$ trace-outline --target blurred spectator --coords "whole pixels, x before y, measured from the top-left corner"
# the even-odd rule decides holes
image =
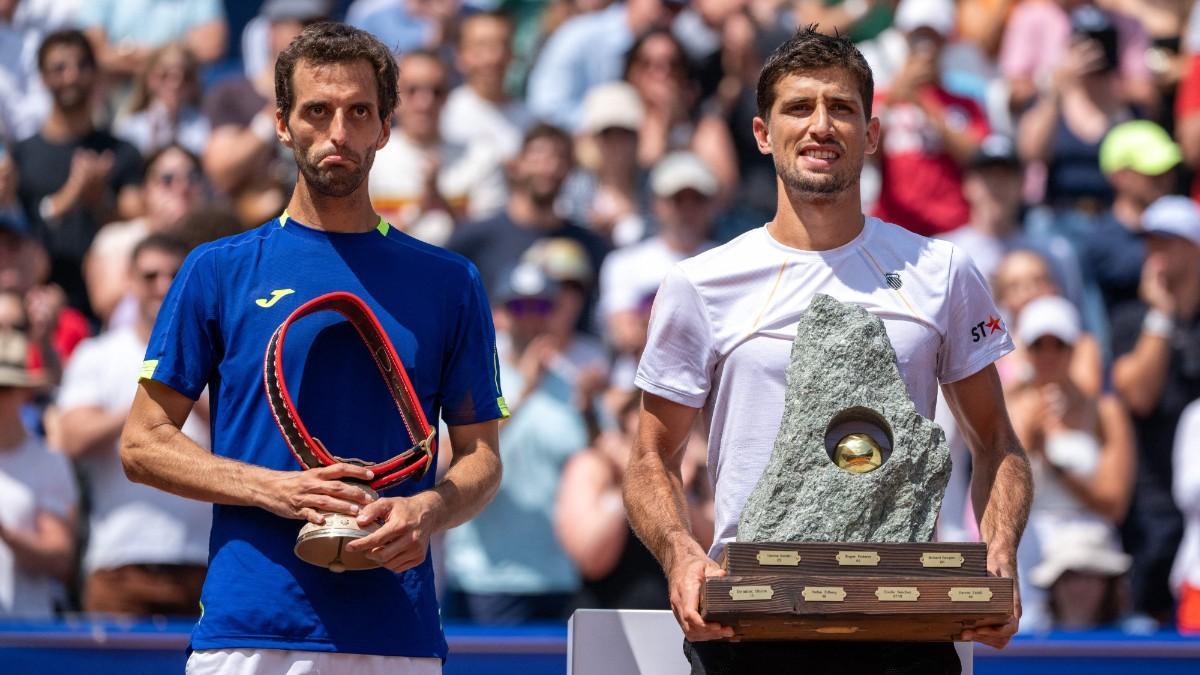
[[[579,587],[579,574],[554,535],[552,515],[563,466],[569,458],[589,443],[587,427],[578,408],[576,391],[554,365],[560,358],[558,341],[550,332],[550,319],[558,293],[553,282],[536,265],[520,264],[504,277],[494,299],[509,349],[500,362],[500,379],[513,415],[500,428],[500,447],[505,469],[497,497],[474,519],[446,533],[446,566],[450,576],[450,587],[458,592],[464,616],[477,623],[500,624],[566,620],[570,599]]]
[[[41,372],[49,384],[56,385],[61,377],[62,364],[69,358],[78,344],[91,333],[89,323],[82,313],[66,305],[66,297],[60,287],[46,283],[49,272],[49,259],[44,247],[31,238],[0,225],[0,292],[16,295],[28,323],[27,336],[31,344],[30,367]]]
[[[1200,635],[1200,472],[1197,460],[1197,440],[1200,436],[1200,398],[1188,405],[1181,416],[1174,443],[1173,458],[1174,475],[1173,482],[1173,496],[1186,521],[1184,536],[1171,571],[1171,582],[1178,600],[1177,626],[1180,632],[1187,635]]]
[[[571,18],[551,34],[529,76],[528,101],[531,111],[540,118],[573,131],[580,120],[580,110],[585,94],[596,85],[620,79],[626,56],[636,37],[653,28],[666,26],[685,3],[679,0],[627,0]]]
[[[565,467],[554,510],[555,531],[564,549],[578,568],[583,579],[581,590],[571,604],[576,608],[626,609],[669,609],[669,595],[666,580],[659,564],[629,527],[621,495],[622,479],[637,432],[639,393],[628,393],[617,412],[618,428],[603,434],[589,447],[573,456]],[[713,509],[712,493],[705,470],[706,446],[703,434],[697,430],[690,436],[683,457],[681,471],[688,500],[692,529],[700,538],[700,545],[706,547],[711,544]]]
[[[598,269],[608,248],[597,235],[558,216],[554,207],[572,164],[572,140],[562,131],[549,125],[537,124],[526,133],[520,153],[509,164],[509,196],[505,210],[490,219],[466,223],[458,229],[446,247],[471,259],[478,268],[485,288],[493,299],[505,272],[515,266],[528,248],[541,239],[563,237],[577,242],[586,250],[592,271]]]
[[[1023,161],[1044,163],[1046,173],[1044,189],[1045,202],[1055,209],[1054,217],[1058,228],[1087,229],[1070,221],[1095,214],[1110,205],[1113,191],[1100,170],[1098,161],[1100,141],[1115,125],[1138,116],[1126,92],[1130,75],[1118,65],[1116,50],[1118,31],[1110,16],[1086,2],[1068,16],[1062,15],[1064,33],[1062,53],[1045,65],[1054,69],[1036,95],[1031,89],[1029,96],[1036,97],[1031,107],[1021,115],[1017,130],[1018,150]],[[1053,28],[1057,35],[1058,5],[1044,0],[1030,0],[1017,8],[1046,8],[1054,18],[1042,17],[1037,30]],[[1039,35],[1019,48],[1026,54],[1037,56],[1057,51],[1054,41]],[[1140,63],[1144,45],[1137,54]]]
[[[113,133],[135,146],[144,156],[175,142],[196,154],[203,152],[210,133],[210,123],[199,110],[200,90],[198,63],[190,50],[182,43],[170,43],[154,50],[149,56],[146,67],[137,75],[130,101],[128,114],[118,118]]]
[[[137,616],[156,615],[198,615],[200,592],[205,572],[211,507],[203,502],[188,500],[126,479],[116,445],[131,406],[149,335],[162,301],[187,252],[182,242],[160,234],[148,237],[135,248],[130,261],[131,286],[139,304],[137,325],[108,331],[82,344],[67,368],[57,400],[62,450],[74,459],[90,485],[89,539],[84,559],[86,578],[84,610]],[[202,403],[185,422],[184,432],[202,446],[208,447],[207,406]]]
[[[997,266],[992,279],[992,288],[998,307],[1004,315],[1005,324],[1014,335],[1020,330],[1019,317],[1029,302],[1042,297],[1061,295],[1061,287],[1047,258],[1036,250],[1018,249],[1006,254]],[[1073,383],[1088,395],[1098,395],[1103,383],[1103,362],[1099,344],[1094,336],[1085,332],[1079,335],[1072,346],[1071,375]],[[1032,365],[1022,344],[1018,339],[1015,350],[996,363],[1006,389],[1026,384],[1032,376]]]
[[[831,0],[794,0],[791,4],[797,26],[818,25],[823,33],[843,35],[856,42],[872,39],[892,24],[894,8],[894,3],[883,0]]]
[[[648,169],[671,152],[688,150],[703,160],[716,175],[722,202],[730,196],[738,181],[737,166],[730,131],[715,110],[705,110],[699,99],[699,89],[691,74],[687,57],[682,46],[668,29],[655,29],[641,35],[630,49],[625,66],[625,78],[636,90],[643,104],[644,114],[639,130],[638,153],[639,164]]]
[[[394,114],[394,124],[388,144],[378,152],[369,180],[372,205],[391,224],[422,240],[439,245],[447,243],[460,220],[489,218],[504,207],[505,189],[498,151],[491,144],[479,142],[463,145],[444,141],[439,128],[440,118],[449,92],[448,69],[435,53],[424,51],[412,51],[399,58],[399,105]]]
[[[38,438],[27,431],[21,417],[21,408],[33,389],[42,383],[29,371],[26,339],[18,327],[6,323],[11,316],[0,317],[0,381],[0,617],[44,618],[52,614],[62,595],[61,583],[70,577],[74,556],[74,520],[78,497],[74,476],[67,461],[60,455],[49,452]]]
[[[1022,182],[1024,173],[1011,138],[992,134],[982,142],[979,150],[965,169],[963,192],[970,209],[969,220],[965,226],[943,235],[945,239],[954,243],[968,253],[982,275],[991,282],[1003,256],[1015,250],[1044,248],[1041,252],[1047,260],[1051,261],[1065,297],[1074,300],[1080,296],[1079,264],[1069,243],[1065,239],[1055,238],[1043,243],[1044,247],[1037,246],[1022,232],[1020,220]]]
[[[30,227],[24,212],[17,198],[17,185],[18,179],[12,157],[8,152],[7,144],[0,140],[0,223],[5,227],[27,233]]]
[[[20,19],[17,14],[21,0],[0,0],[0,92],[5,92],[0,98],[0,142],[9,143],[26,138],[36,132],[44,121],[50,107],[49,97],[38,75],[36,54],[45,32],[45,27],[36,22]]]
[[[1111,319],[1114,352],[1113,381],[1115,389],[1131,412],[1139,447],[1137,487],[1125,532],[1126,549],[1134,556],[1133,583],[1134,609],[1161,622],[1170,622],[1174,602],[1167,585],[1168,574],[1182,536],[1183,520],[1171,494],[1173,476],[1172,453],[1177,425],[1185,407],[1200,396],[1200,210],[1193,202],[1182,197],[1165,197],[1150,207],[1143,221],[1147,253],[1143,268],[1139,299],[1118,307]]]
[[[51,281],[61,286],[73,307],[86,309],[88,305],[81,269],[82,258],[99,226],[115,217],[130,218],[140,211],[137,183],[141,173],[141,159],[136,149],[94,125],[92,99],[98,76],[95,58],[86,38],[76,30],[51,33],[40,46],[38,62],[41,75],[54,100],[50,115],[38,133],[11,148],[19,178],[18,196],[33,226],[33,232],[50,253]]]
[[[229,33],[221,0],[191,0],[184,2],[173,0],[91,0],[82,5],[79,19],[94,47],[101,67],[105,73],[123,78],[131,78],[145,69],[154,49],[170,42],[181,41],[189,48],[201,64],[211,64],[224,56]]]
[[[1200,51],[1189,55],[1184,76],[1178,88],[1174,111],[1175,137],[1178,141],[1185,161],[1192,172],[1191,195],[1193,199],[1200,199]],[[1197,20],[1197,29],[1200,33],[1200,20]],[[1200,17],[1200,12],[1194,12],[1194,16]]]
[[[880,160],[882,172],[882,189],[874,211],[878,217],[927,236],[948,232],[966,223],[969,217],[969,209],[962,192],[962,167],[974,157],[988,131],[986,116],[978,104],[969,99],[949,93],[943,86],[938,66],[940,56],[954,22],[954,16],[943,3],[909,1],[902,4],[896,18],[896,28],[904,32],[908,42],[908,58],[887,88],[876,96],[881,123]]]
[[[1190,11],[1194,4],[1193,0],[1106,0],[1105,6],[1109,9],[1137,19],[1146,33],[1149,43],[1143,57],[1146,68],[1150,71],[1161,103],[1157,120],[1169,130],[1173,131],[1173,113],[1176,89],[1186,69],[1188,60],[1183,43],[1183,35]]]
[[[456,60],[466,82],[450,92],[440,119],[441,134],[446,141],[465,145],[480,141],[491,142],[497,149],[501,158],[507,161],[519,151],[522,137],[534,120],[522,101],[509,97],[505,90],[505,77],[512,60],[513,23],[505,14],[498,12],[484,12],[464,17],[459,32]]]
[[[355,0],[350,6],[346,15],[346,22],[355,27],[371,32],[395,53],[402,54],[419,50],[429,50],[437,53],[439,57],[449,62],[451,54],[445,49],[453,39],[454,21],[461,10],[462,0]]]
[[[598,86],[589,91],[584,101],[577,150],[582,166],[570,175],[563,189],[562,210],[568,218],[585,225],[617,248],[642,240],[650,226],[647,180],[648,172],[642,170],[638,161],[638,133],[645,116],[643,104],[632,86],[624,82],[610,82]]]
[[[182,146],[172,144],[158,150],[146,159],[143,180],[144,215],[132,220],[110,223],[101,228],[87,252],[83,268],[92,310],[99,320],[110,329],[135,325],[137,319],[137,302],[129,292],[128,276],[130,255],[138,243],[150,234],[167,233],[182,237],[180,221],[191,211],[200,206],[208,194],[199,158]]]
[[[279,50],[272,49],[271,24],[281,19],[303,18],[327,20],[333,18],[332,10],[333,0],[266,0],[258,3],[257,14],[248,21],[243,29],[240,39],[242,71],[245,77],[252,80],[265,70],[270,70]],[[348,0],[338,0],[339,7],[344,6]]]
[[[1105,137],[1100,149],[1100,166],[1115,190],[1112,209],[1106,210],[1093,220],[1090,229],[1083,234],[1081,261],[1102,297],[1106,315],[1125,302],[1137,299],[1145,248],[1141,235],[1147,208],[1158,199],[1170,193],[1177,183],[1176,167],[1181,159],[1180,149],[1161,127],[1147,121],[1132,121],[1115,126]]]
[[[225,79],[207,92],[203,101],[203,113],[211,125],[210,139],[202,155],[205,172],[218,192],[229,195],[235,212],[243,223],[257,224],[276,216],[282,211],[296,179],[296,165],[290,151],[279,143],[276,135],[274,63],[277,57],[307,24],[326,18],[326,3],[289,0],[267,0],[258,16],[266,21],[269,56],[262,68],[249,78],[238,76]]]
[[[661,160],[650,175],[650,185],[654,195],[654,211],[658,228],[656,236],[617,250],[607,257],[601,270],[601,312],[609,342],[618,356],[612,376],[612,385],[624,391],[634,391],[633,378],[641,351],[645,345],[649,308],[660,284],[677,262],[711,248],[715,244],[710,238],[719,187],[715,176],[698,157],[689,153],[674,153]]]
[[[1117,13],[1109,13],[1107,27],[1098,21],[1078,22],[1076,18],[1094,17],[1098,8],[1089,0],[1025,0],[1017,3],[1008,19],[999,59],[1001,71],[1009,83],[1013,110],[1020,111],[1034,97],[1048,98],[1062,92],[1062,84],[1076,84],[1081,75],[1095,72],[1101,68],[1118,70],[1120,74],[1111,80],[1112,86],[1120,89],[1118,96],[1147,105],[1155,104],[1156,92],[1145,58],[1149,42],[1146,32],[1136,18]],[[1073,14],[1082,7],[1082,17]]]
[[[1065,298],[1047,295],[1027,303],[1019,315],[1016,334],[1030,358],[1031,377],[1007,395],[1013,425],[1032,462],[1035,492],[1028,523],[1041,550],[1023,551],[1025,558],[1021,576],[1046,593],[1022,588],[1022,605],[1032,617],[1048,610],[1057,628],[1082,629],[1115,622],[1127,610],[1128,594],[1122,578],[1130,566],[1130,557],[1121,550],[1117,527],[1124,518],[1131,498],[1136,458],[1129,418],[1119,401],[1113,396],[1085,393],[1071,378],[1072,350],[1082,331],[1077,310]]]

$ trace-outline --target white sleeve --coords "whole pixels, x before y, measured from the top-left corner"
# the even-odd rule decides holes
[[[60,454],[43,449],[43,470],[40,476],[40,488],[37,495],[38,508],[65,519],[77,506],[78,491],[74,474],[66,457]]]
[[[106,376],[103,366],[104,356],[98,348],[94,338],[81,342],[67,363],[56,400],[57,406],[64,411],[75,408],[96,406],[104,407],[108,402],[104,386]]]
[[[643,352],[635,380],[636,386],[644,391],[690,407],[701,408],[709,395],[716,354],[711,323],[708,312],[695,288],[676,265],[667,276],[660,287],[653,304],[646,346]]]
[[[942,308],[939,324],[945,331],[938,357],[938,379],[943,384],[955,382],[976,373],[1014,349],[1007,327],[996,305],[986,281],[966,254],[951,244],[951,250],[945,303]]]
[[[1184,411],[1178,424],[1173,451],[1173,495],[1180,511],[1184,513],[1186,518],[1193,518],[1200,514],[1200,460],[1200,440],[1200,398],[1190,404]]]

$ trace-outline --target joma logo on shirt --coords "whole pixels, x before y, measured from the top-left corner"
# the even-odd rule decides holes
[[[271,291],[271,298],[260,298],[255,300],[256,305],[263,308],[269,308],[273,306],[282,298],[295,292],[293,289],[279,289]]]
[[[1002,322],[998,318],[989,315],[988,320],[980,322],[971,328],[972,342],[978,342],[982,339],[984,339],[997,332],[1004,332],[1004,328]]]

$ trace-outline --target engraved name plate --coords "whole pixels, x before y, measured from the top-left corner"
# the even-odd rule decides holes
[[[951,601],[956,602],[986,602],[991,600],[993,596],[991,589],[986,587],[951,587],[948,592]]]
[[[801,560],[800,554],[796,551],[784,551],[762,550],[757,553],[757,559],[760,566],[798,566]]]
[[[843,602],[846,596],[846,593],[843,587],[827,587],[805,586],[802,591],[803,599],[808,602]]]
[[[840,566],[877,566],[880,560],[879,552],[873,551],[840,551],[835,558]]]
[[[880,601],[889,602],[910,602],[917,601],[921,595],[917,587],[894,587],[882,586],[877,588],[875,595]]]
[[[729,589],[729,594],[732,600],[736,601],[757,600],[768,600],[772,598],[774,593],[773,588],[768,585],[750,585],[746,586],[734,586]]]
[[[922,554],[921,559],[922,566],[926,568],[961,568],[965,560],[962,554],[957,552],[927,552]]]

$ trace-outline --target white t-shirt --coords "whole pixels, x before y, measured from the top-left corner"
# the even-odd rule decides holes
[[[703,408],[709,424],[709,473],[715,487],[715,538],[709,555],[716,557],[726,542],[735,539],[741,509],[769,460],[781,422],[785,398],[785,374],[799,319],[817,292],[860,305],[882,320],[897,354],[899,370],[919,413],[932,419],[938,383],[949,383],[971,376],[1013,348],[984,280],[962,252],[947,242],[928,239],[870,217],[859,236],[843,246],[825,251],[795,250],[774,240],[764,227],[746,233],[727,244],[679,263],[665,279],[653,305],[648,340],[635,381],[640,389],[690,407]]]
[[[40,441],[30,435],[18,448],[0,449],[0,524],[7,530],[31,533],[36,530],[36,518],[43,512],[66,518],[77,505],[78,495],[74,476],[66,457],[47,451]],[[17,567],[12,550],[0,540],[0,616],[44,617],[52,615],[54,598],[61,594],[61,583],[45,575],[35,575]]]
[[[491,143],[498,152],[500,158],[505,159],[513,157],[519,152],[525,131],[533,124],[534,118],[521,101],[514,100],[500,106],[479,96],[474,90],[464,84],[453,90],[448,97],[440,118],[440,131],[445,141],[466,145],[477,142]]]
[[[712,248],[715,244],[708,241],[691,253],[682,253],[667,246],[660,237],[654,237],[639,243],[616,249],[606,257],[601,267],[600,280],[600,311],[605,319],[618,312],[634,311],[650,296],[654,295],[669,271],[674,265],[690,256]]]
[[[378,151],[369,179],[369,189],[372,206],[388,222],[420,239],[436,245],[445,244],[454,228],[455,220],[451,214],[437,212],[421,214],[420,208],[429,155],[436,155],[440,166],[437,183],[441,195],[452,208],[472,220],[487,218],[503,208],[508,194],[498,152],[488,144],[477,143],[467,146],[454,143],[443,143],[434,148],[424,148],[414,143],[398,129],[394,129],[387,145]]]
[[[90,479],[92,491],[89,544],[83,560],[87,573],[131,564],[206,564],[212,507],[207,503],[187,499],[144,485],[131,482],[125,475],[115,443],[110,452],[96,451],[78,462]],[[67,365],[57,403],[63,411],[81,407],[97,407],[109,412],[127,412],[132,404],[146,347],[132,328],[114,330],[81,342]],[[210,444],[208,426],[193,414],[184,424],[183,433],[207,449]]]
[[[1200,465],[1196,460],[1196,439],[1200,433],[1200,398],[1185,408],[1178,423],[1173,453],[1173,495],[1185,521],[1185,531],[1170,574],[1170,581],[1173,588],[1177,589],[1186,581],[1191,587],[1200,588]]]

